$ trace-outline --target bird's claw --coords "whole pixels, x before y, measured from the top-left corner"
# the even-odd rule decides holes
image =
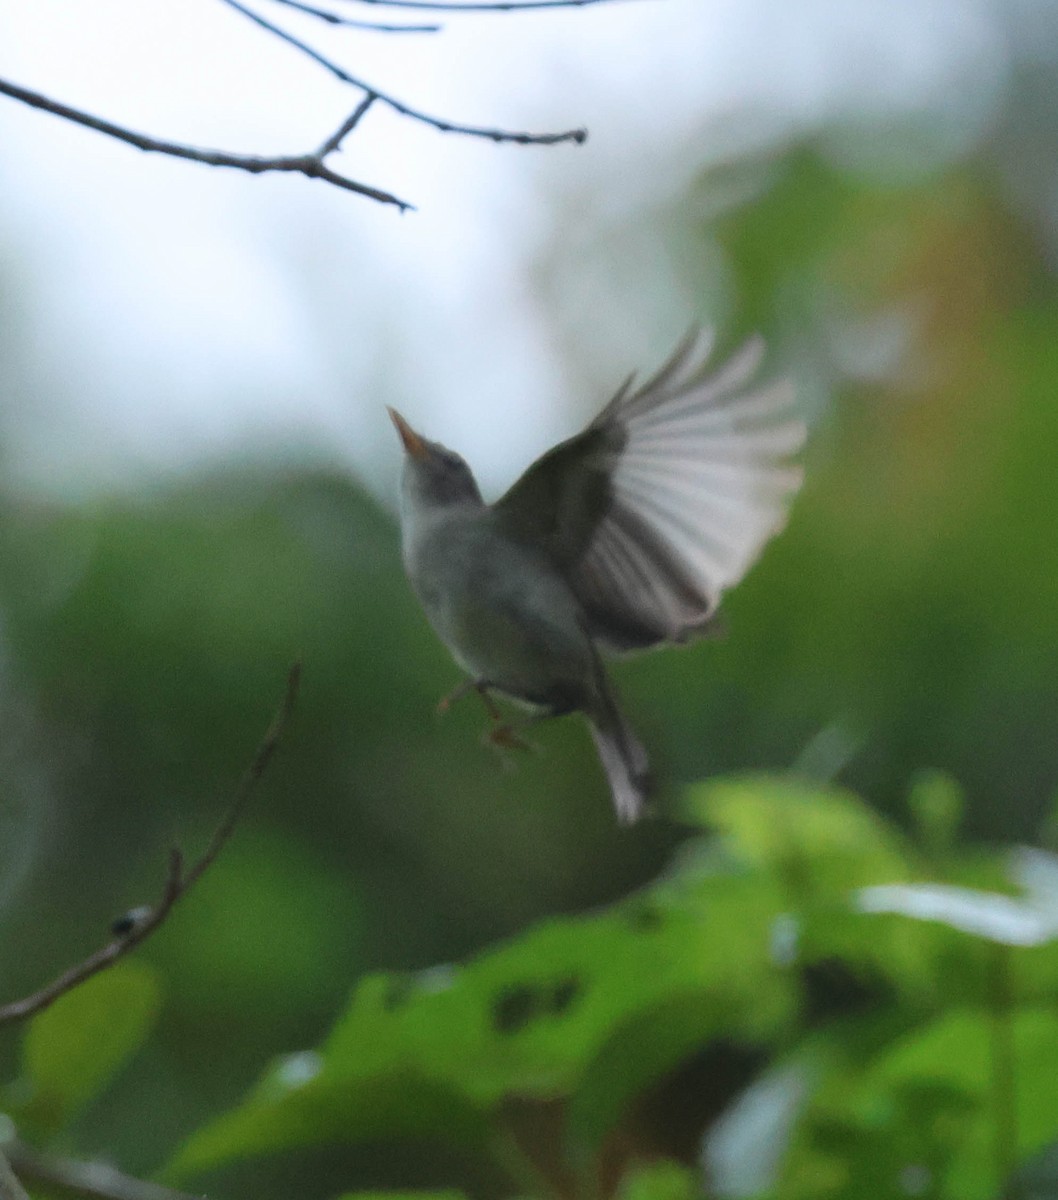
[[[501,751],[508,750],[535,751],[535,746],[521,735],[510,723],[503,722],[495,725],[483,734],[483,743]]]
[[[491,720],[499,723],[502,719],[502,714],[489,694],[487,684],[479,680],[466,679],[439,700],[436,707],[437,716],[444,715],[458,701],[472,692],[477,692]]]
[[[465,680],[441,698],[437,703],[435,710],[438,716],[443,715],[459,700],[469,693],[474,688],[474,684]]]

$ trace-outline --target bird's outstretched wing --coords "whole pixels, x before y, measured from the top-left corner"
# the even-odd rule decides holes
[[[763,354],[763,340],[754,337],[720,367],[709,370],[710,334],[690,334],[658,373],[637,389],[631,378],[585,430],[538,459],[495,506],[495,515],[509,535],[542,547],[566,578],[583,606],[590,634],[613,650],[632,650],[667,641],[681,641],[706,627],[724,591],[742,579],[770,537],[783,527],[789,503],[801,484],[801,470],[791,460],[804,443],[806,429],[793,408],[793,390],[788,381],[750,386]]]

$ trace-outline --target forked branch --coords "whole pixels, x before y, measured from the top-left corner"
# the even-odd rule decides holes
[[[119,125],[0,78],[0,93],[71,122],[91,129],[147,152],[198,162],[209,166],[233,168],[255,174],[274,172],[301,174],[309,178],[317,178],[345,190],[351,191],[382,203],[394,205],[403,211],[414,206],[395,195],[348,178],[331,169],[325,161],[356,124],[352,117],[342,125],[340,138],[336,135],[324,142],[328,154],[318,152],[297,156],[267,157],[241,154],[166,141]],[[352,114],[358,121],[374,98],[368,95]]]
[[[425,124],[440,132],[449,132],[477,138],[527,145],[551,145],[564,142],[583,143],[587,137],[587,130],[580,128],[556,132],[532,133],[456,123],[427,113],[409,105],[394,95],[377,88],[350,72],[297,37],[238,0],[220,0],[223,4],[238,12],[267,32],[300,52],[342,82],[371,95],[400,115],[417,122]]]
[[[183,856],[178,848],[171,849],[166,879],[160,898],[153,907],[135,911],[114,924],[115,936],[108,944],[62,973],[50,983],[29,995],[0,1007],[0,1025],[25,1019],[43,1010],[88,979],[111,966],[152,935],[166,920],[174,907],[198,881],[214,862],[230,838],[252,793],[271,760],[295,705],[300,679],[300,663],[290,669],[283,701],[244,775],[228,808],[201,857],[185,870]]]
[[[344,0],[330,0],[326,8],[310,0],[255,0],[252,6],[239,0],[219,1],[362,95],[348,120],[314,152],[295,155],[262,156],[197,146],[171,141],[128,127],[73,106],[9,80],[0,79],[0,94],[147,152],[255,174],[282,173],[303,175],[404,211],[414,206],[386,190],[352,179],[330,167],[328,160],[374,104],[387,107],[403,118],[426,125],[434,130],[505,143],[532,145],[585,142],[588,133],[582,127],[555,132],[530,132],[456,122],[427,112],[378,87],[350,71],[260,11],[262,7],[296,12],[334,26],[385,33],[434,33],[442,27],[437,24],[405,24],[363,20],[335,10]],[[463,4],[441,0],[353,0],[362,4],[457,13],[514,12],[545,9],[582,8],[616,0],[476,0]]]

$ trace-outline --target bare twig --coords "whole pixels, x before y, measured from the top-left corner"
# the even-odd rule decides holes
[[[273,0],[273,2],[314,17],[332,25],[378,32],[393,33],[436,33],[442,30],[441,24],[394,24],[360,20],[348,17],[305,3],[300,0]]]
[[[195,1196],[127,1175],[106,1163],[77,1160],[40,1152],[20,1141],[14,1141],[2,1147],[18,1175],[29,1183],[41,1185],[50,1189],[55,1188],[94,1200],[202,1200],[201,1194]],[[0,1181],[0,1200],[6,1199]],[[13,1194],[28,1200],[23,1192]]]
[[[431,115],[366,82],[285,29],[238,0],[220,0],[259,27],[294,48],[342,82],[363,92],[363,100],[351,116],[315,153],[278,156],[249,155],[173,142],[134,130],[59,101],[8,80],[0,79],[0,94],[148,152],[213,166],[241,170],[251,174],[286,173],[300,174],[405,211],[414,206],[384,190],[354,180],[333,170],[326,161],[372,105],[378,102],[404,117],[435,129],[498,142],[544,145],[585,142],[588,133],[582,128],[550,133],[533,133],[459,123]],[[452,0],[355,0],[362,4],[453,12],[513,12],[537,9],[578,8],[615,0],[473,0],[469,3],[457,3]],[[393,24],[352,18],[308,0],[273,0],[278,4],[331,24],[387,32],[437,32],[441,27],[436,24]]]
[[[342,126],[313,153],[277,156],[248,155],[170,141],[128,128],[7,80],[0,79],[0,94],[150,153],[258,174],[273,173],[300,174],[405,211],[414,206],[384,190],[353,180],[332,169],[326,162],[373,104],[380,103],[407,119],[427,125],[435,130],[506,143],[545,145],[585,142],[588,133],[582,127],[551,133],[535,133],[461,123],[434,116],[366,82],[240,0],[220,0],[259,27],[298,51],[342,82],[363,92],[363,101]],[[468,3],[457,3],[452,0],[354,0],[362,4],[452,12],[514,12],[538,9],[579,8],[616,0],[472,0]],[[361,20],[319,5],[313,0],[273,0],[278,4],[334,25],[388,32],[437,32],[442,26],[435,24],[396,24]],[[343,0],[329,0],[332,5]]]
[[[221,2],[241,14],[266,31],[296,49],[343,82],[373,96],[381,103],[409,119],[423,123],[441,132],[448,132],[500,142],[521,144],[550,145],[566,142],[583,143],[587,137],[587,131],[581,128],[555,133],[536,134],[460,124],[430,115],[371,85],[354,75],[295,36],[237,0],[221,0]]]
[[[230,837],[257,783],[269,765],[284,730],[292,714],[300,684],[301,666],[299,662],[290,669],[283,701],[243,777],[228,811],[215,831],[203,855],[188,871],[184,879],[182,892],[186,892],[213,863]]]
[[[0,93],[33,107],[96,131],[145,151],[219,167],[228,167],[256,174],[274,172],[300,174],[310,178],[317,178],[342,189],[353,192],[382,203],[394,205],[403,211],[413,208],[411,204],[387,192],[352,180],[332,170],[318,153],[295,156],[265,157],[237,154],[166,141],[134,131],[59,102],[0,78]]]
[[[175,847],[170,853],[167,877],[161,897],[154,907],[119,925],[120,932],[112,941],[79,963],[66,970],[49,984],[28,996],[0,1007],[0,1025],[21,1020],[42,1011],[60,997],[94,975],[108,968],[155,932],[165,921],[174,906],[195,884],[215,860],[229,839],[253,791],[272,757],[295,704],[300,678],[300,663],[290,669],[283,703],[248,767],[229,807],[201,857],[185,873],[181,851]]]
[[[321,146],[316,153],[316,157],[322,161],[329,155],[339,149],[346,136],[352,132],[377,98],[374,93],[368,92],[346,120]]]
[[[352,0],[357,3],[382,7],[427,11],[439,11],[455,13],[512,12],[585,7],[616,2],[614,0],[473,0],[467,3],[461,3],[457,0]]]
[[[617,0],[473,0],[467,3],[461,3],[456,0],[351,0],[356,3],[392,8],[426,11],[438,11],[455,13],[466,12],[474,13],[491,12],[500,12],[504,13],[567,8],[581,8],[601,4],[615,3]]]

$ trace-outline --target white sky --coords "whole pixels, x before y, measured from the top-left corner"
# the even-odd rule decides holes
[[[926,112],[933,128],[931,156],[959,155],[988,128],[1006,73],[1003,24],[990,0],[634,0],[548,13],[446,16],[442,35],[398,36],[333,29],[262,0],[246,0],[368,80],[433,113],[469,122],[541,130],[587,125],[592,136],[583,147],[521,148],[444,135],[375,109],[334,166],[413,201],[419,211],[405,215],[300,177],[255,177],[150,157],[0,97],[0,306],[20,330],[24,357],[0,375],[0,417],[22,481],[49,490],[126,487],[201,461],[278,445],[336,458],[388,493],[399,456],[383,405],[394,404],[424,431],[461,449],[492,491],[597,404],[630,368],[653,366],[693,319],[723,318],[722,287],[713,314],[700,309],[710,281],[680,290],[653,214],[666,213],[709,158],[844,119],[857,130]],[[316,146],[354,106],[358,96],[215,0],[0,0],[0,76],[157,136],[238,151],[299,152]],[[869,159],[871,140],[849,135],[834,152]],[[369,18],[385,11],[331,0],[328,7]],[[571,342],[584,360],[571,370]]]

